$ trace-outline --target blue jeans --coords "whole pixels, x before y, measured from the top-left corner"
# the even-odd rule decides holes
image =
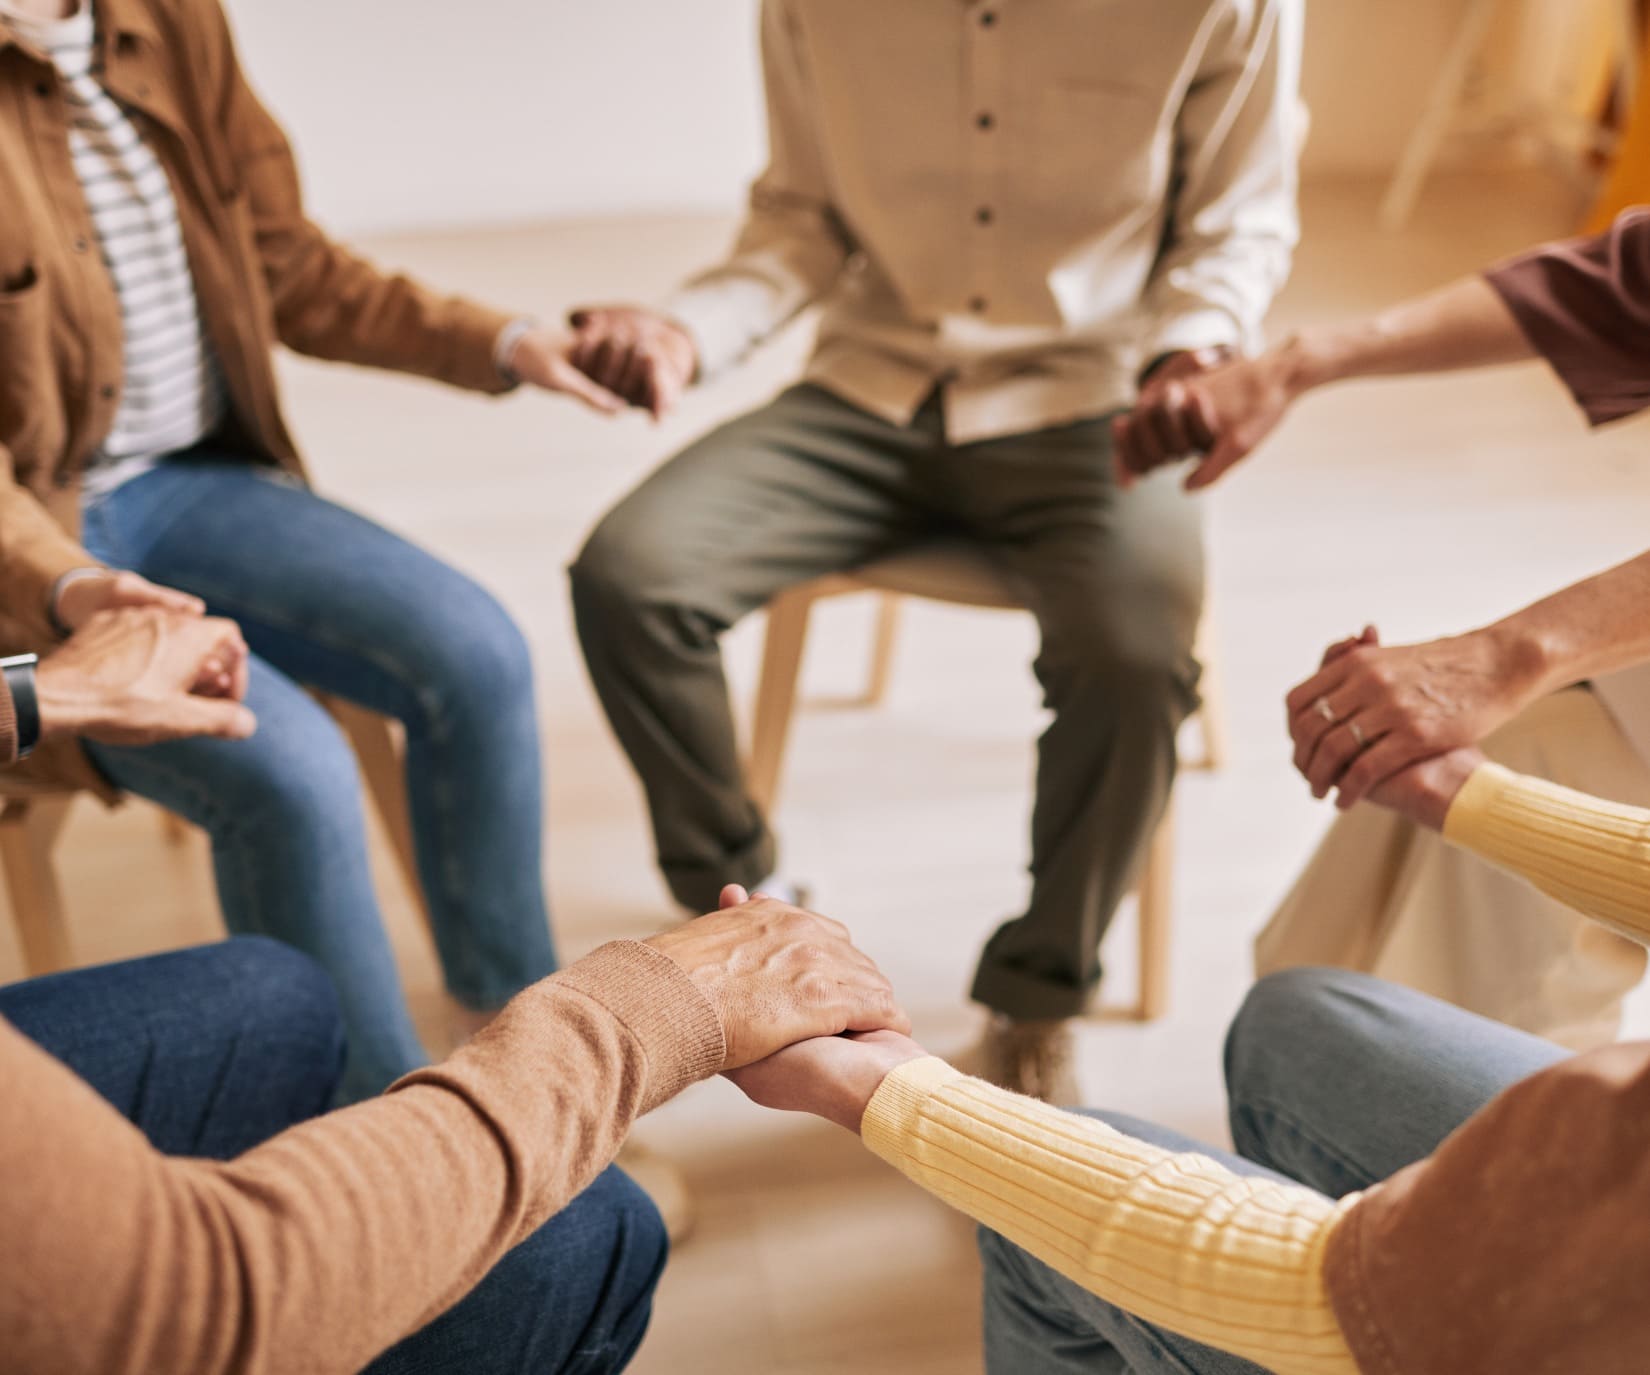
[[[1217,1151],[1165,1129],[1114,1114],[1091,1114],[1132,1135],[1174,1150],[1198,1151],[1245,1175],[1278,1178],[1306,1185],[1332,1198],[1367,1188],[1432,1153],[1444,1139],[1508,1086],[1565,1058],[1562,1048],[1423,995],[1358,973],[1296,968],[1257,983],[1233,1023],[1225,1051],[1230,1123],[1238,1155]],[[981,1249],[985,1266],[985,1346],[988,1375],[1265,1375],[1258,1366],[1149,1324],[1089,1293],[992,1232],[981,1230]]]
[[[343,1027],[336,996],[325,974],[308,958],[272,941],[246,937],[207,947],[0,987],[0,1014],[83,1078],[166,1154],[230,1159],[326,1109],[336,1091],[343,1059]],[[367,1368],[374,1375],[463,1371],[478,1375],[604,1375],[622,1370],[642,1340],[667,1248],[662,1222],[647,1197],[616,1168],[609,1168],[582,1195],[506,1256],[468,1296],[427,1327],[390,1348]]]
[[[336,725],[306,689],[333,694],[399,720],[406,728],[408,788],[420,874],[447,988],[467,1008],[490,1011],[555,968],[542,875],[542,779],[530,656],[517,627],[489,593],[423,551],[262,466],[193,453],[172,459],[87,507],[83,540],[105,562],[205,598],[211,611],[238,621],[253,652],[249,697],[260,728],[250,741],[191,740],[141,748],[89,745],[93,760],[116,785],[182,815],[209,832],[223,918],[232,933],[274,936],[316,957],[331,975],[340,995],[350,1045],[343,1096],[367,1097],[427,1060],[408,1013],[371,882],[359,778],[354,757]]]

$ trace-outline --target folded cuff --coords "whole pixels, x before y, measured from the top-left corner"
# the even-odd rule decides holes
[[[638,1116],[671,1099],[692,1084],[718,1073],[726,1061],[726,1042],[720,1019],[710,1002],[676,962],[643,942],[624,940],[609,943],[555,976],[555,981],[588,996],[612,1014],[642,1045],[647,1065],[647,1086]]]

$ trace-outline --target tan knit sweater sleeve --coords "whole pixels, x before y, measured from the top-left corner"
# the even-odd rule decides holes
[[[1122,1135],[1102,1123],[1005,1092],[930,1058],[907,1063],[887,1077],[865,1113],[861,1131],[868,1147],[937,1197],[998,1232],[1085,1289],[1152,1323],[1253,1361],[1281,1375],[1354,1375],[1357,1370],[1328,1298],[1322,1268],[1330,1236],[1357,1196],[1337,1204],[1306,1188],[1237,1175],[1205,1156],[1168,1151]]]
[[[1531,882],[1551,896],[1633,940],[1650,944],[1650,811],[1610,802],[1489,763],[1479,768],[1462,788],[1448,812],[1444,832],[1448,840]]]
[[[723,1032],[712,1007],[674,963],[648,946],[620,941],[518,996],[486,1031],[445,1063],[406,1078],[383,1097],[309,1122],[227,1164],[164,1157],[78,1077],[0,1021],[0,1366],[57,1375],[220,1375],[346,1375],[453,1305],[510,1249],[581,1191],[612,1158],[634,1118],[722,1066]]]

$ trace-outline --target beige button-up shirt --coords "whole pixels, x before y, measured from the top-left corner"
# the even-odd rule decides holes
[[[1304,0],[765,0],[761,21],[771,161],[752,191],[749,214],[729,259],[691,282],[665,307],[694,334],[704,377],[734,362],[807,305],[826,306],[809,378],[894,423],[906,423],[937,384],[944,388],[948,431],[958,443],[1021,432],[1103,414],[1132,402],[1139,366],[1167,351],[1225,344],[1249,346],[1288,268],[1297,233],[1298,76]]]

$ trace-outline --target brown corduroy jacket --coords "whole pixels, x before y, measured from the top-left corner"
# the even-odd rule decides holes
[[[250,456],[302,474],[301,463],[281,413],[272,355],[277,342],[307,355],[407,372],[488,393],[508,389],[495,364],[494,347],[510,316],[463,300],[439,296],[402,276],[387,275],[332,241],[306,217],[291,146],[242,76],[224,14],[215,0],[97,0],[98,38],[107,89],[129,109],[169,176],[206,327],[233,400],[230,442]],[[122,324],[115,289],[101,257],[68,146],[68,108],[54,67],[0,25],[0,590],[0,651],[44,651],[57,637],[47,612],[50,589],[61,573],[93,562],[77,540],[79,475],[110,430],[122,388]],[[46,747],[15,773],[40,781],[104,787],[75,744]]]

